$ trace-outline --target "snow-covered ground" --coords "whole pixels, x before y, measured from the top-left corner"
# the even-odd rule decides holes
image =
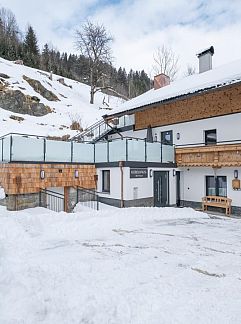
[[[9,84],[7,89],[14,90],[19,90],[26,95],[35,96],[40,99],[40,102],[50,107],[54,112],[41,117],[37,117],[24,114],[20,114],[5,110],[0,108],[0,136],[14,132],[46,136],[46,135],[55,136],[61,136],[66,134],[75,135],[77,131],[72,131],[68,128],[71,124],[73,120],[80,121],[83,128],[87,127],[94,123],[111,110],[106,110],[106,108],[115,108],[124,101],[115,97],[106,95],[99,92],[95,94],[95,102],[92,106],[89,102],[90,98],[90,87],[82,83],[70,79],[64,78],[66,86],[57,81],[61,76],[53,74],[53,80],[49,80],[49,73],[22,65],[15,64],[7,60],[0,58],[0,72],[9,76],[5,81]],[[59,101],[49,101],[36,92],[34,90],[23,77],[24,75],[32,79],[40,81],[43,86],[52,92],[58,97]],[[8,118],[12,115],[19,116],[25,118],[21,122]]]
[[[227,218],[210,218],[205,214],[188,209],[160,208],[147,208],[111,209],[99,211],[84,211],[73,214],[55,213],[41,208],[31,209],[19,212],[7,212],[4,207],[0,207],[0,324],[11,324],[55,323],[64,324],[115,324],[206,323],[240,323],[241,313],[241,221]]]

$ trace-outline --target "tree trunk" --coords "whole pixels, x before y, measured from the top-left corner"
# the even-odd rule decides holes
[[[91,86],[90,95],[90,104],[94,104],[94,97],[95,91],[94,93],[95,87],[93,84],[94,83],[93,78],[93,68],[91,68],[90,75],[90,88]]]
[[[94,87],[91,86],[90,97],[90,104],[94,104],[94,93],[95,95],[94,91]]]

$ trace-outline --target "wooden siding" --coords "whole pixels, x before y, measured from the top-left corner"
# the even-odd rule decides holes
[[[196,147],[180,148],[176,148],[176,162],[178,167],[218,167],[216,168],[223,167],[241,167],[241,144],[228,144],[226,145],[200,146]]]
[[[228,86],[194,95],[189,96],[184,99],[179,99],[170,103],[162,104],[150,108],[150,107],[135,113],[135,129],[137,130],[146,128],[150,125],[153,127],[169,125],[184,122],[208,118],[218,116],[241,112],[241,84],[233,84],[235,85]]]
[[[33,164],[11,163],[6,164],[0,164],[0,184],[4,189],[7,194],[20,194],[35,193],[39,192],[40,188],[59,187],[68,187],[81,186],[92,190],[96,185],[95,178],[96,170],[94,165],[77,165],[55,164]],[[45,170],[45,179],[40,179],[40,170]],[[79,174],[78,178],[74,177],[74,170],[78,170]]]

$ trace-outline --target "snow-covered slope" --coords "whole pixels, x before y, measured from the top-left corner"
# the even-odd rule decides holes
[[[41,117],[37,117],[24,114],[20,114],[0,108],[0,136],[12,132],[24,133],[40,135],[61,136],[68,134],[72,136],[78,132],[68,129],[73,120],[81,121],[81,126],[85,128],[100,119],[108,111],[104,108],[118,107],[122,100],[115,97],[108,96],[98,92],[95,97],[95,105],[89,104],[90,94],[90,87],[79,82],[65,78],[64,81],[66,85],[61,84],[58,80],[62,77],[54,74],[52,80],[49,79],[49,73],[35,69],[22,65],[15,64],[12,62],[0,58],[0,73],[11,77],[5,80],[9,84],[7,89],[15,90],[19,90],[26,95],[38,97],[41,103],[50,107],[53,112]],[[23,76],[40,81],[43,86],[57,96],[60,101],[49,101],[36,92],[23,77]],[[19,121],[8,118],[12,115],[24,117],[23,121]]]
[[[184,95],[207,89],[214,87],[219,87],[241,81],[241,59],[205,72],[200,74],[195,74],[173,82],[169,85],[162,88],[156,90],[152,89],[137,97],[120,105],[121,106],[114,111],[116,112],[121,112],[130,110],[136,108],[162,101]]]

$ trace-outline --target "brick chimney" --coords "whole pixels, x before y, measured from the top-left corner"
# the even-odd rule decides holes
[[[164,87],[170,84],[170,77],[166,75],[163,73],[160,74],[155,76],[154,77],[154,90],[156,90],[160,88]]]

